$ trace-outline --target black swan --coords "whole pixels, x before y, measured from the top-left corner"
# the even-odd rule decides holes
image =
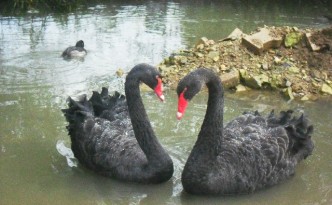
[[[188,103],[201,89],[204,84],[207,86],[209,95],[205,117],[196,142],[189,156],[184,168],[182,175],[182,183],[185,191],[192,194],[203,194],[226,195],[245,194],[255,192],[253,191],[274,185],[292,176],[295,172],[295,166],[302,160],[311,155],[314,145],[311,139],[311,135],[313,131],[313,126],[308,124],[308,119],[303,116],[292,118],[292,110],[284,111],[280,112],[280,116],[275,116],[273,111],[266,117],[262,117],[257,111],[252,113],[244,113],[228,123],[224,128],[223,125],[223,116],[224,96],[223,87],[219,77],[210,70],[202,68],[199,68],[186,76],[180,81],[177,88],[178,100],[178,107],[177,118],[181,119],[186,109]]]
[[[87,53],[87,52],[84,48],[84,44],[83,40],[78,40],[75,46],[71,46],[65,49],[62,54],[61,56],[66,59],[74,58],[76,57],[80,58],[84,57]]]
[[[155,91],[160,100],[163,101],[162,84],[160,74],[154,67],[147,64],[138,64],[126,75],[125,90],[126,96],[120,95],[117,91],[113,96],[109,96],[107,88],[103,88],[101,93],[95,92],[88,101],[84,94],[78,101],[74,101],[69,97],[68,101],[69,109],[63,109],[66,120],[70,123],[67,127],[72,143],[72,151],[81,164],[94,171],[103,175],[124,181],[143,183],[160,183],[166,181],[172,177],[173,171],[173,163],[170,157],[163,148],[157,139],[149,121],[140,95],[139,84],[143,82]]]

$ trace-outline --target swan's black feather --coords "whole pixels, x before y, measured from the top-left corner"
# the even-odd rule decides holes
[[[190,90],[189,84],[202,82],[196,78],[203,78],[209,89],[209,96],[207,112],[196,143],[186,163],[182,176],[182,182],[185,190],[190,193],[195,194],[218,194],[222,195],[250,193],[256,190],[271,186],[281,182],[295,174],[295,166],[302,160],[311,155],[314,147],[311,137],[313,131],[313,127],[309,122],[308,118],[303,115],[296,117],[293,110],[281,111],[279,115],[274,115],[274,109],[266,118],[257,111],[253,112],[246,112],[229,122],[223,127],[222,119],[223,109],[223,94],[222,85],[219,78],[210,71],[205,69],[199,69],[192,73],[199,73],[204,76],[200,77],[190,74],[181,81],[179,86],[185,87]],[[210,94],[210,86],[214,86],[213,94]]]
[[[131,98],[133,103],[138,109],[131,115],[129,111],[129,98],[117,92],[110,96],[107,89],[103,88],[101,93],[94,91],[89,101],[85,94],[76,101],[68,97],[68,108],[62,110],[69,124],[67,127],[72,143],[72,151],[81,164],[94,171],[100,174],[124,181],[138,182],[143,183],[159,183],[167,180],[173,175],[173,164],[171,159],[158,142],[155,136],[148,120],[139,94],[138,81],[137,84],[133,83],[131,88],[128,93],[132,92]],[[148,77],[157,81],[155,72],[153,67],[141,63],[140,66],[133,67],[138,74],[146,69],[153,74],[149,76],[143,74],[142,76]],[[136,134],[135,136],[133,125],[134,121],[140,125],[136,127]],[[148,140],[148,144],[139,143],[139,140]],[[133,121],[132,115],[137,116]]]

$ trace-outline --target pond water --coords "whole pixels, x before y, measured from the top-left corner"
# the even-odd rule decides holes
[[[244,1],[187,1],[157,2],[123,1],[114,3],[96,5],[67,14],[40,15],[33,12],[23,16],[14,16],[0,15],[0,187],[0,204],[244,204],[332,204],[332,142],[330,124],[332,113],[332,104],[329,98],[313,102],[287,102],[275,93],[254,91],[243,94],[226,94],[225,105],[225,121],[228,121],[244,111],[257,110],[267,113],[272,109],[278,110],[290,108],[305,111],[315,125],[314,137],[315,147],[314,154],[298,166],[296,175],[288,181],[274,187],[249,195],[229,197],[199,197],[189,195],[183,192],[180,178],[182,169],[199,131],[206,107],[207,94],[203,92],[192,101],[182,122],[175,119],[177,100],[174,90],[166,91],[166,103],[160,103],[151,92],[143,92],[143,99],[150,119],[158,137],[173,159],[175,167],[174,177],[167,182],[159,185],[143,185],[124,183],[99,176],[79,166],[75,167],[76,161],[70,157],[70,141],[65,128],[66,122],[60,110],[66,107],[66,98],[101,89],[102,85],[114,90],[123,90],[123,78],[118,78],[114,73],[120,68],[127,72],[136,64],[143,62],[155,65],[176,50],[189,47],[202,36],[217,40],[226,36],[237,27],[248,33],[258,26],[269,25],[286,25],[302,27],[323,27],[329,23],[322,15],[332,13],[332,3],[314,3],[303,1],[286,1],[282,6],[268,1],[255,1],[255,5]],[[84,60],[65,61],[60,56],[65,48],[76,43],[80,39],[84,40],[88,54]]]

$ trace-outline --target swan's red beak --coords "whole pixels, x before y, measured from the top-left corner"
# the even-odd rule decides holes
[[[157,77],[158,83],[156,87],[155,86],[154,91],[159,99],[163,102],[164,102],[165,98],[163,94],[163,86],[161,78]]]
[[[188,102],[184,97],[184,92],[186,91],[184,91],[179,95],[178,102],[178,106],[177,119],[180,120],[183,116],[188,104]]]

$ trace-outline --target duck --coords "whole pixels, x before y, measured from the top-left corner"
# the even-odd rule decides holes
[[[75,46],[71,46],[65,49],[62,54],[61,56],[65,59],[78,58],[82,58],[86,56],[87,54],[87,52],[85,48],[84,47],[84,41],[82,40],[78,40],[80,41],[77,41]]]
[[[143,63],[137,65],[132,68],[126,77],[125,84],[125,96],[116,91],[113,95],[110,95],[107,88],[102,88],[102,92],[93,91],[91,98],[87,99],[86,95],[80,96],[78,100],[73,100],[70,96],[68,99],[68,107],[62,110],[68,123],[67,129],[71,140],[71,148],[79,163],[98,174],[118,180],[128,182],[151,184],[163,183],[172,177],[174,169],[172,160],[157,138],[149,120],[141,97],[139,85],[143,83],[152,89],[160,100],[164,102],[163,88],[161,75],[154,66]]]
[[[190,101],[205,85],[208,90],[208,97],[206,113],[199,133],[197,139],[185,164],[181,177],[181,181],[185,192],[197,195],[230,195],[249,194],[262,189],[281,183],[295,174],[296,165],[312,154],[314,148],[314,144],[311,138],[313,131],[313,126],[304,114],[296,117],[293,110],[281,111],[279,115],[274,113],[274,109],[266,117],[257,111],[244,113],[224,125],[223,119],[224,111],[224,90],[220,77],[215,74],[212,70],[205,68],[197,68],[179,81],[177,88],[178,102],[177,119],[181,120],[183,117]]]

